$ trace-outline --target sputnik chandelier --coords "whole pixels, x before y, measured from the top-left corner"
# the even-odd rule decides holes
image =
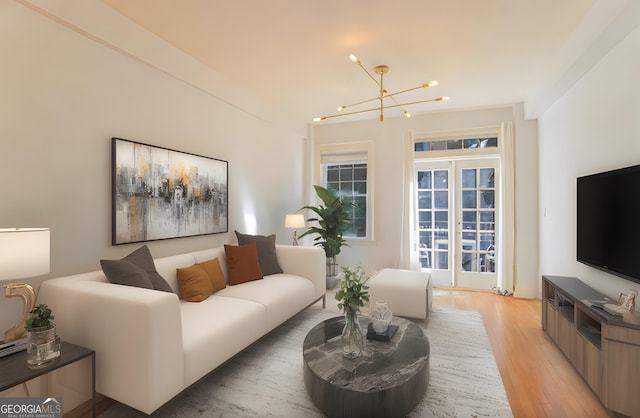
[[[379,88],[379,95],[374,98],[338,107],[338,113],[345,109],[375,101],[378,101],[378,107],[359,110],[314,118],[313,121],[317,122],[336,117],[345,116],[374,111],[379,111],[379,118],[381,122],[384,121],[384,110],[392,108],[400,108],[406,117],[411,117],[411,114],[404,108],[407,106],[430,102],[437,102],[449,100],[450,98],[445,96],[432,99],[402,103],[397,101],[395,96],[405,93],[423,88],[432,87],[438,85],[438,81],[431,81],[422,85],[393,93],[388,93],[384,87],[383,80],[389,69],[388,65],[379,65],[374,68],[374,72],[379,75],[379,80],[374,77],[361,63],[361,62],[354,54],[350,54],[349,59],[357,65],[376,83]],[[385,99],[389,99],[395,104],[385,106]]]

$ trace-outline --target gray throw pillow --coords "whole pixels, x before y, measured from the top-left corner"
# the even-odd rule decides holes
[[[235,231],[239,245],[246,245],[252,243],[256,243],[260,268],[264,276],[274,274],[284,273],[279,265],[276,253],[276,235],[274,234],[268,236],[243,234]]]
[[[153,289],[153,286],[147,274],[144,270],[132,263],[120,260],[100,260],[101,267],[106,276],[111,283],[149,289]]]
[[[138,286],[173,293],[173,290],[163,277],[157,272],[153,259],[147,245],[144,245],[120,260],[100,260],[106,276],[112,283],[116,283],[105,270],[103,262],[106,261],[110,261],[109,265],[112,272],[114,268],[112,265],[119,262],[124,264],[116,271],[128,273],[130,269],[127,264],[131,264],[139,268],[147,275],[147,279],[150,283],[152,287]],[[115,280],[122,280],[119,278],[115,278]],[[126,283],[118,283],[122,285]]]

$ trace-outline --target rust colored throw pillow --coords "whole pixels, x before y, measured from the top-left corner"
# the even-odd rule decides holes
[[[177,269],[177,277],[180,291],[184,300],[191,302],[200,302],[208,298],[213,292],[212,284],[205,270],[200,266],[196,264],[189,267]]]
[[[204,262],[196,264],[198,266],[202,268],[206,272],[209,279],[212,285],[213,291],[214,293],[222,289],[226,288],[226,284],[223,272],[218,258],[214,258],[214,259]]]
[[[228,245],[224,245],[227,262],[229,277],[229,285],[236,285],[250,281],[263,279],[263,275],[259,263],[256,243],[249,243],[251,244],[236,246]]]

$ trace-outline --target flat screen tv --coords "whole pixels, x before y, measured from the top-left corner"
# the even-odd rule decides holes
[[[640,283],[640,165],[584,176],[577,178],[577,261],[620,277]]]

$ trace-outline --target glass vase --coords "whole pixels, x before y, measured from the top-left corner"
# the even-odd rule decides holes
[[[392,312],[386,301],[382,300],[376,302],[371,312],[372,325],[375,332],[380,334],[386,332],[391,322],[392,318]]]
[[[60,354],[60,340],[56,333],[56,328],[55,327],[44,327],[31,330],[27,332],[27,367],[36,369],[48,366],[59,358]]]
[[[343,355],[350,359],[358,358],[362,353],[364,348],[364,335],[356,314],[354,313],[347,313],[345,316],[345,325],[342,334]]]

